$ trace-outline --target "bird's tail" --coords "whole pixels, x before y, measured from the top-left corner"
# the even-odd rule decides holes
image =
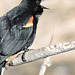
[[[2,70],[2,63],[0,66],[0,75],[3,75],[1,74]]]
[[[3,64],[0,64],[0,75],[3,75],[4,67],[3,69]]]
[[[0,75],[4,75],[3,74],[5,67],[7,61],[4,61],[4,62],[0,64]]]

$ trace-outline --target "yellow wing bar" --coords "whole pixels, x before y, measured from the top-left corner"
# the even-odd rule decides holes
[[[33,26],[33,16],[31,16],[27,24],[22,27],[25,28]]]

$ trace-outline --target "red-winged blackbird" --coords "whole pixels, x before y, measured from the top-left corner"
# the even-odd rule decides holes
[[[0,18],[0,74],[3,66],[4,67],[6,63],[6,58],[8,58],[8,57],[13,55],[17,53],[22,50],[25,50],[32,44],[35,37],[37,26],[38,20],[40,15],[42,14],[43,10],[45,7],[44,7],[40,5],[41,1],[42,0],[22,0],[22,1],[19,5],[8,12]]]

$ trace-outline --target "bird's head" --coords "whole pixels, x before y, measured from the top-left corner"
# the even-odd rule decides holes
[[[36,0],[36,5],[33,10],[33,12],[36,18],[37,16],[37,18],[43,13],[44,9],[50,9],[46,7],[41,5],[40,2],[41,4],[41,0]]]
[[[26,9],[27,10],[31,12],[34,16],[38,18],[42,13],[43,13],[44,9],[49,9],[47,8],[46,7],[41,5],[41,2],[45,0],[22,0],[22,6],[24,3],[24,5]]]

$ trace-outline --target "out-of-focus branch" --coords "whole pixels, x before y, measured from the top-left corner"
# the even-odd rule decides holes
[[[22,64],[23,64],[34,61],[40,59],[50,56],[56,55],[64,52],[70,51],[75,49],[75,41],[74,41],[70,43],[68,43],[68,42],[56,44],[57,45],[53,45],[49,47],[50,46],[46,47],[42,47],[44,48],[30,50],[24,54],[22,53],[20,54],[10,62],[9,63],[10,66],[16,66]],[[25,61],[22,60],[23,57]]]
[[[46,58],[45,58],[40,70],[39,75],[45,75],[45,74],[47,67],[50,67],[51,65],[51,57],[50,56]],[[55,32],[55,28],[54,26],[54,30],[51,37],[50,42],[48,46],[52,46],[50,45],[52,44]]]
[[[45,58],[40,70],[39,75],[45,75],[45,74],[47,67],[50,67],[51,65],[51,59],[52,58],[48,57],[46,58]]]

